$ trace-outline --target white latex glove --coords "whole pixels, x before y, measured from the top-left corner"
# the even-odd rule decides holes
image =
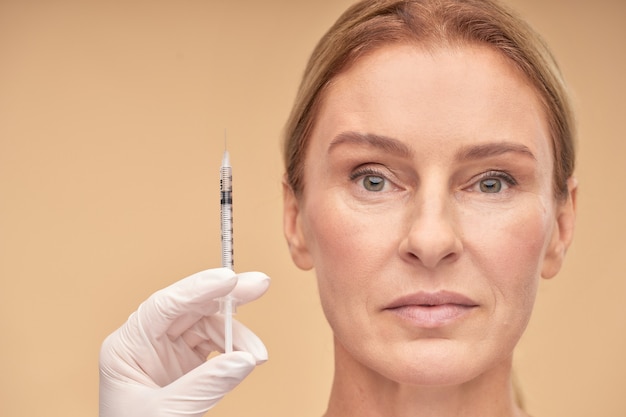
[[[260,297],[269,286],[269,278],[261,272],[250,272],[237,275],[229,269],[221,268],[199,272],[155,293],[139,306],[124,325],[106,338],[100,351],[100,417],[200,417],[238,384],[259,364],[267,360],[267,351],[261,340],[242,324],[233,319],[233,340],[234,352],[216,356],[207,361],[207,357],[212,351],[224,352],[224,319],[218,313],[218,298],[231,293],[240,305]]]

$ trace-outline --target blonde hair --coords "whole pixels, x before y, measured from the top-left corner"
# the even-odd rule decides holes
[[[554,194],[558,199],[568,195],[567,180],[573,174],[575,162],[574,129],[573,116],[564,82],[554,58],[540,37],[523,21],[502,5],[493,0],[364,0],[350,7],[319,41],[309,60],[291,114],[286,125],[284,145],[284,157],[287,181],[296,195],[301,195],[304,185],[303,170],[309,135],[314,125],[319,105],[326,87],[333,78],[365,54],[377,48],[391,43],[412,42],[425,47],[435,47],[448,44],[481,44],[490,46],[504,55],[523,73],[535,88],[545,108],[551,134],[554,163]]]

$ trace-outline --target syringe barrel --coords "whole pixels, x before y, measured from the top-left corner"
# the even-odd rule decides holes
[[[234,251],[233,246],[233,221],[232,198],[232,170],[230,166],[222,166],[220,170],[220,189],[221,219],[221,232],[222,254],[222,267],[234,269],[234,264],[233,255]]]

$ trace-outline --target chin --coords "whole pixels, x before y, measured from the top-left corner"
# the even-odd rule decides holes
[[[380,358],[369,364],[370,368],[389,380],[404,385],[436,387],[461,385],[477,379],[482,375],[490,373],[496,369],[510,369],[510,358],[500,358],[498,353],[493,352],[491,357],[480,352],[466,350],[461,346],[454,346],[449,340],[441,340],[424,346],[405,348],[394,354],[390,351],[381,362]]]

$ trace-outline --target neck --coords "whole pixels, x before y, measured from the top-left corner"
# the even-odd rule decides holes
[[[475,378],[457,385],[441,386],[430,386],[402,384],[385,377],[355,361],[339,344],[335,341],[335,374],[326,417],[459,417],[521,417],[526,415],[517,405],[511,379],[512,359]]]

